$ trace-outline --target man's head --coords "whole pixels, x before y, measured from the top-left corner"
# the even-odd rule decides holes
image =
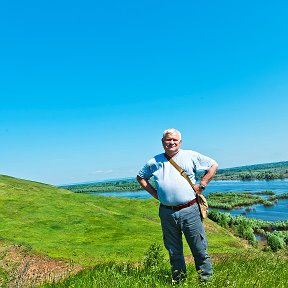
[[[172,128],[165,130],[163,133],[162,144],[166,154],[171,157],[172,157],[177,154],[180,148],[180,146],[182,142],[181,137],[181,133],[177,130],[173,128]]]

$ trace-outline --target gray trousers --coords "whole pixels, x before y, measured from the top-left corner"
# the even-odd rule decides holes
[[[211,260],[207,252],[207,240],[197,202],[193,205],[178,211],[174,211],[161,205],[160,204],[159,213],[162,228],[164,244],[169,253],[172,275],[174,280],[178,281],[186,277],[186,266],[183,251],[182,233],[184,234],[193,256],[197,272],[202,280],[208,280],[212,275],[212,267]]]

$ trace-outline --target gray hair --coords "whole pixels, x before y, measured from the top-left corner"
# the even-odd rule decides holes
[[[165,138],[166,134],[170,134],[177,133],[179,136],[179,140],[181,140],[181,135],[180,131],[174,128],[171,128],[164,130],[163,134],[163,138]]]

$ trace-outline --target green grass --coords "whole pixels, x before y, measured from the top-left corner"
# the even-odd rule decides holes
[[[158,217],[158,202],[152,199],[146,200],[140,200],[116,198],[74,193],[70,191],[39,183],[14,178],[6,176],[0,176],[0,237],[23,245],[31,248],[33,252],[44,254],[54,258],[62,258],[83,265],[90,266],[96,263],[129,261],[137,262],[152,242],[162,243],[162,236],[160,224]],[[209,242],[209,253],[236,253],[240,249],[244,249],[240,241],[225,230],[208,219],[205,223]],[[185,245],[185,253],[190,256],[190,250]]]
[[[87,267],[79,273],[66,279],[62,282],[43,285],[43,287],[160,287],[171,287],[171,276],[166,250],[164,253],[165,257],[158,264],[147,267],[143,263],[144,255],[153,242],[163,247],[160,223],[158,217],[158,202],[152,199],[146,200],[139,200],[105,197],[77,193],[43,184],[14,178],[0,175],[0,238],[10,243],[21,244],[30,249],[31,253],[45,254],[53,258],[61,258]],[[209,252],[214,260],[214,279],[208,284],[199,284],[193,263],[188,261],[188,278],[185,284],[181,284],[177,287],[286,287],[287,280],[287,255],[264,253],[259,250],[249,249],[238,239],[229,232],[207,218],[205,225],[209,243]],[[10,280],[6,270],[0,267],[0,286],[6,287]],[[185,255],[189,257],[190,251],[185,243]]]
[[[274,287],[286,287],[288,279],[287,267],[288,261],[284,258],[269,254],[262,254],[246,253],[243,255],[239,254],[232,257],[224,257],[217,260],[214,264],[214,277],[209,283],[199,283],[197,274],[193,265],[189,264],[187,267],[188,276],[186,281],[176,287],[215,287],[219,288],[228,287]],[[146,269],[141,266],[136,267],[132,265],[124,264],[115,264],[111,263],[107,265],[98,265],[91,269],[85,270],[74,276],[72,276],[62,282],[43,285],[44,288],[89,287],[121,287],[125,288],[130,287],[171,287],[171,275],[169,266],[166,261],[150,268]]]
[[[0,268],[0,287],[2,287],[3,288],[8,286],[9,276],[7,272],[2,268]]]

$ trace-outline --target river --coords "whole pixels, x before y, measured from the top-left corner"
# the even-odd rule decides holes
[[[204,195],[206,196],[213,192],[249,192],[272,191],[277,195],[288,193],[288,179],[278,180],[271,180],[267,181],[263,180],[245,181],[211,181],[205,191]],[[246,213],[245,208],[237,209],[233,209],[229,211],[224,211],[230,213],[233,215],[241,215],[245,214],[246,217],[259,219],[269,221],[288,220],[288,199],[280,200],[274,206],[266,207],[259,204],[251,206],[252,210]],[[105,192],[97,193],[91,193],[105,196],[122,197],[128,198],[145,199],[153,198],[150,194],[143,190],[138,191]]]

